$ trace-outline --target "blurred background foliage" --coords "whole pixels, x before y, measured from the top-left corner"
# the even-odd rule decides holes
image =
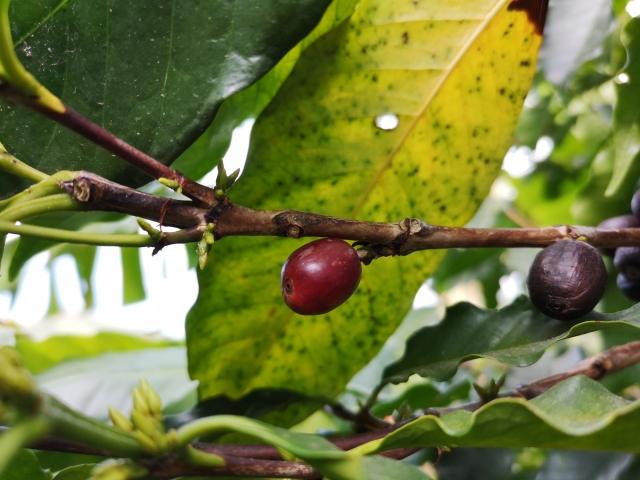
[[[500,178],[469,226],[484,227],[525,227],[564,224],[596,225],[608,217],[630,213],[630,198],[639,185],[640,165],[634,135],[639,135],[633,110],[640,98],[640,82],[634,82],[640,47],[640,1],[613,0],[552,0],[535,82],[529,94]],[[174,316],[171,340],[151,327],[125,326],[92,317],[96,289],[118,287],[123,304],[142,305],[151,294],[153,278],[178,278],[196,263],[192,246],[171,248],[180,251],[176,267],[169,256],[151,259],[162,266],[150,272],[148,252],[123,249],[120,257],[118,280],[99,285],[95,271],[97,248],[65,245],[53,246],[39,259],[38,274],[48,280],[38,284],[39,293],[25,284],[29,268],[8,272],[11,256],[19,267],[33,261],[35,252],[22,252],[14,240],[8,243],[0,275],[0,286],[7,313],[22,294],[50,297],[44,318],[37,323],[9,317],[0,333],[4,343],[15,343],[42,386],[84,413],[105,418],[107,404],[129,413],[129,393],[140,377],[146,377],[163,397],[168,415],[183,412],[197,405],[196,384],[188,379],[181,327],[188,304]],[[524,281],[536,250],[522,249],[450,250],[436,272],[419,290],[412,310],[378,355],[351,382],[338,399],[345,405],[355,409],[377,384],[385,366],[402,356],[406,340],[416,329],[441,322],[446,307],[465,301],[484,308],[504,307],[525,292]],[[527,368],[511,368],[485,358],[464,363],[453,378],[443,383],[413,376],[406,383],[385,388],[373,410],[374,414],[402,416],[431,407],[445,406],[478,399],[469,382],[484,384],[506,372],[506,390],[567,368],[586,356],[640,338],[637,328],[597,332],[558,343],[549,348],[540,361]],[[529,449],[455,449],[435,465],[436,451],[428,449],[407,459],[436,479],[630,479],[639,476],[640,460],[630,453],[592,453]],[[83,306],[72,313],[65,312],[55,266],[60,257],[72,261],[71,275],[82,291]],[[640,366],[608,377],[603,383],[611,392],[629,399],[640,399]],[[308,432],[344,431],[349,425],[321,409],[293,429]],[[608,289],[597,310],[616,313],[633,305],[616,289],[614,268],[606,258],[610,274]],[[88,461],[84,456],[37,453],[42,468],[55,470]],[[117,221],[84,227],[116,233],[136,231],[134,222]],[[239,407],[225,404],[229,412],[242,413]],[[148,185],[147,191],[160,191],[159,185]],[[240,125],[242,119],[233,119],[232,126]],[[183,273],[166,273],[173,268]],[[193,147],[202,148],[203,139]]]

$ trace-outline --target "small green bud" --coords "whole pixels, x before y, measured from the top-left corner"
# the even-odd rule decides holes
[[[158,447],[151,437],[138,429],[135,434],[141,447],[144,452],[151,454],[157,454],[159,450]]]
[[[169,448],[173,448],[176,444],[178,439],[177,435],[177,431],[175,429],[171,429],[166,433],[165,438],[167,442],[167,447]]]
[[[134,428],[133,423],[120,412],[116,409],[112,407],[108,407],[110,418],[114,426],[124,431],[129,432],[133,432]]]
[[[157,423],[149,417],[143,414],[136,410],[133,410],[131,414],[132,420],[133,423],[138,430],[141,431],[150,437],[153,437],[155,433],[157,433],[159,429],[159,424]]]
[[[206,243],[212,246],[215,240],[213,233],[208,231],[205,231],[203,235],[203,237]]]
[[[211,246],[206,240],[203,234],[203,238],[199,241],[197,246],[196,251],[199,257],[199,266],[201,270],[205,268],[208,262],[208,258],[209,258],[208,254],[210,250]]]
[[[147,401],[141,392],[138,388],[133,388],[133,399],[134,409],[141,413],[145,415],[150,415],[150,409]]]
[[[128,460],[118,459],[120,460],[110,459],[97,464],[92,470],[90,480],[132,480],[146,477],[148,473],[147,469]]]
[[[240,173],[240,169],[236,169],[234,172],[229,175],[226,184],[226,190],[229,190],[235,183]]]
[[[136,218],[138,225],[150,236],[155,239],[159,238],[161,234],[160,230],[155,229],[147,222],[144,219],[140,218]]]
[[[176,180],[172,180],[164,177],[158,178],[158,182],[170,189],[175,190],[180,187]]]
[[[199,267],[202,271],[207,265],[209,260],[209,256],[208,253],[206,253],[201,255],[200,254],[198,262],[199,263]]]
[[[224,167],[223,159],[220,159],[218,165],[218,171],[216,181],[216,188],[219,189],[223,189],[226,187],[227,183],[227,179],[228,179],[226,171]]]
[[[142,393],[145,397],[149,406],[150,411],[153,416],[159,420],[163,419],[162,418],[162,402],[158,394],[145,379],[141,379],[140,384],[140,388]]]

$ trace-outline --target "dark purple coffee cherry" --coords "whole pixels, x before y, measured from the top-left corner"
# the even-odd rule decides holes
[[[640,302],[640,284],[632,283],[624,274],[618,274],[616,281],[618,287],[625,296],[630,300],[636,302]]]
[[[598,228],[612,229],[635,228],[640,228],[640,221],[633,215],[623,215],[610,218],[605,220],[598,225]],[[611,248],[609,249],[601,249],[602,254],[613,258],[615,254],[616,248]]]
[[[616,251],[614,258],[614,265],[618,272],[624,275],[630,281],[634,283],[640,283],[640,247],[619,247]]]
[[[607,272],[602,258],[596,249],[587,243],[573,240],[561,240],[547,247],[536,255],[529,272],[527,279],[527,286],[532,304],[545,315],[558,320],[573,320],[583,316],[592,311],[604,294],[607,278]]]
[[[640,220],[640,190],[633,195],[631,202],[631,209],[634,216],[639,220]]]
[[[303,315],[316,315],[326,313],[336,308],[346,301],[355,291],[361,279],[362,267],[357,253],[352,246],[340,239],[326,238],[311,242],[298,249],[288,258],[283,267],[281,275],[281,288],[284,301],[294,312]]]

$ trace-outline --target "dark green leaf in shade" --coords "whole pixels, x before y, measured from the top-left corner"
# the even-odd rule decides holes
[[[26,37],[17,47],[18,57],[39,81],[71,107],[114,134],[164,163],[170,163],[208,127],[223,100],[253,83],[265,74],[293,47],[315,27],[331,0],[275,0],[230,2],[223,0],[204,2],[194,0],[121,3],[104,0],[89,2],[71,0],[44,25]],[[86,169],[128,185],[139,185],[149,180],[145,175],[78,136],[27,110],[2,104],[0,114],[0,129],[6,149],[30,165],[49,173],[63,169]],[[46,0],[42,2],[11,2],[10,14],[13,38],[18,41],[40,23],[58,4],[60,0]],[[0,195],[5,196],[18,191],[27,185],[3,173],[0,177]]]
[[[410,464],[399,461],[378,456],[363,457],[365,473],[364,479],[369,480],[435,480],[434,478],[417,467]]]
[[[430,383],[409,386],[402,394],[391,400],[377,403],[371,410],[373,414],[379,417],[383,417],[392,414],[394,410],[399,409],[405,401],[414,411],[418,409],[423,410],[429,408],[447,406],[456,401],[468,399],[471,386],[470,382],[464,381],[449,386],[443,391]]]
[[[229,146],[233,130],[239,126],[246,119],[257,118],[264,108],[268,105],[291,72],[302,52],[318,38],[344,21],[348,16],[352,14],[359,0],[334,0],[326,11],[322,19],[315,29],[297,45],[287,53],[276,66],[255,84],[224,101],[212,124],[202,136],[177,159],[174,165],[176,169],[188,176],[196,179],[202,177],[215,167],[219,158],[223,157]]]
[[[422,417],[396,430],[381,440],[374,441],[357,448],[356,453],[371,453],[396,448],[416,446],[429,446],[519,448],[527,447],[638,452],[640,448],[636,436],[637,425],[640,420],[640,401],[630,402],[611,393],[597,382],[583,376],[576,376],[558,384],[543,394],[529,401],[518,398],[503,398],[492,401],[473,413],[462,409],[440,417],[428,416]]]
[[[615,168],[609,185],[606,191],[607,195],[613,195],[628,178],[636,179],[640,171],[640,162],[638,158],[640,147],[639,119],[638,114],[640,110],[640,18],[635,17],[630,19],[624,28],[621,38],[627,52],[627,62],[622,71],[618,74],[616,87],[618,100],[614,109],[613,118],[613,135],[615,151]]]
[[[570,451],[571,450],[550,450],[526,449],[522,450],[475,448],[459,448],[445,454],[436,466],[440,480],[564,480],[618,480],[636,478],[627,476],[633,473],[634,465],[634,455],[625,453]]]
[[[319,408],[324,402],[320,399],[312,399],[298,392],[282,389],[258,389],[239,399],[234,399],[221,395],[204,400],[188,411],[175,415],[165,416],[165,423],[168,428],[176,428],[199,418],[215,415],[238,415],[258,419],[275,410],[284,410],[292,404],[312,401]]]
[[[89,464],[93,464],[98,463],[104,460],[105,457],[80,454],[38,450],[34,450],[34,452],[38,458],[40,464],[43,469],[47,469],[53,472],[58,472],[67,468]]]
[[[535,363],[549,346],[563,339],[599,330],[629,326],[640,328],[640,304],[615,314],[601,314],[593,312],[574,322],[562,322],[548,318],[534,308],[524,295],[510,305],[499,310],[481,309],[468,303],[461,303],[449,308],[443,321],[435,326],[422,328],[409,338],[404,356],[397,362],[388,366],[384,373],[384,381],[396,383],[404,382],[414,373],[441,381],[452,377],[462,362],[481,357],[493,359],[508,365],[522,367]]]
[[[143,300],[147,297],[143,281],[140,257],[140,249],[134,248],[121,248],[123,275],[123,302],[125,305]]]
[[[537,472],[531,472],[529,476],[515,476],[512,470],[516,459],[515,451],[510,449],[484,449],[457,448],[443,454],[440,462],[435,465],[440,480],[484,480],[488,479],[495,480],[534,480]]]
[[[38,463],[38,459],[32,451],[24,449],[17,454],[2,473],[0,473],[0,480],[16,480],[20,479],[31,480],[49,480],[53,477],[50,473],[43,470]]]

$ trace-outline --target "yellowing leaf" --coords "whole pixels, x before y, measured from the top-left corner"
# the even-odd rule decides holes
[[[364,0],[350,19],[324,36],[306,50],[275,98],[256,123],[245,173],[232,193],[235,202],[255,208],[289,208],[376,221],[396,221],[411,215],[435,224],[462,225],[471,218],[497,175],[533,75],[546,1],[485,1]],[[350,379],[379,349],[409,309],[416,290],[442,259],[442,252],[420,252],[409,257],[378,260],[364,270],[360,288],[346,304],[325,316],[301,317],[286,309],[280,297],[279,271],[286,258],[301,242],[279,239],[228,238],[214,245],[211,266],[199,275],[200,295],[187,320],[191,376],[199,380],[201,397],[224,393],[239,396],[256,387],[285,387],[309,394],[336,395]],[[386,131],[380,127],[383,114],[397,118],[397,126]]]

